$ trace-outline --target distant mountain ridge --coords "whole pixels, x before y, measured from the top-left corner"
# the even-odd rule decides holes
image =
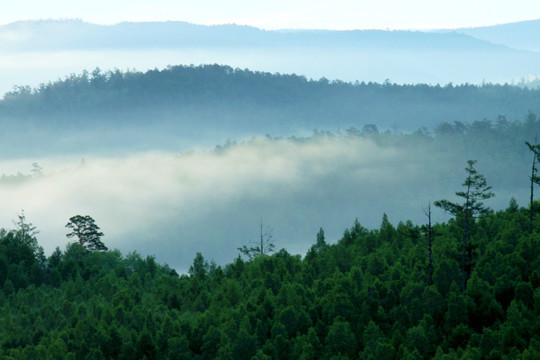
[[[198,25],[185,22],[126,22],[109,26],[92,24],[77,20],[45,20],[43,21],[23,21],[0,26],[0,49],[13,50],[51,50],[74,49],[123,48],[167,48],[190,47],[202,48],[209,47],[253,47],[266,46],[325,47],[396,48],[427,48],[431,49],[444,48],[450,49],[503,50],[501,45],[496,45],[486,41],[477,39],[464,33],[446,33],[411,31],[355,30],[342,31],[330,30],[265,31],[254,27],[229,24],[212,26]]]
[[[540,52],[540,19],[536,20],[532,20],[505,24],[491,26],[471,28],[463,28],[455,30],[456,33],[464,34],[482,40],[495,44],[501,44],[516,49]]]
[[[382,83],[388,80],[400,84],[449,84],[515,83],[540,73],[540,52],[536,51],[540,35],[535,38],[537,22],[518,24],[482,29],[465,29],[450,31],[399,31],[365,30],[336,31],[330,30],[288,30],[270,31],[232,24],[208,26],[176,21],[170,22],[124,23],[109,26],[92,24],[77,20],[45,20],[41,21],[23,21],[0,26],[0,52],[3,61],[0,67],[0,95],[19,85],[35,86],[71,74],[99,67],[104,70],[115,69],[135,69],[141,71],[179,65],[217,64],[263,72],[302,75],[309,79],[327,78],[332,80],[376,82]],[[522,45],[511,41],[513,32],[521,34],[529,33],[528,37],[520,36]],[[504,31],[508,33],[505,38],[496,34]]]

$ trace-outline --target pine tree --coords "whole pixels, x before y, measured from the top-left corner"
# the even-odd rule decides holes
[[[95,220],[91,217],[87,215],[85,216],[78,215],[70,218],[68,224],[67,222],[66,227],[72,229],[72,232],[66,235],[68,238],[77,237],[80,245],[90,250],[105,251],[109,249],[101,242],[100,238],[105,235],[100,231],[100,227],[95,224]]]
[[[533,159],[531,168],[530,185],[530,199],[529,218],[529,222],[530,232],[532,232],[532,228],[534,213],[534,184],[540,184],[540,178],[537,174],[537,163],[540,159],[540,145],[537,144],[536,137],[534,146],[528,142],[525,142],[531,152],[533,152]]]
[[[462,249],[462,259],[461,263],[462,271],[462,292],[465,293],[467,277],[466,265],[467,261],[467,245],[469,228],[471,221],[474,221],[474,217],[478,215],[485,215],[489,212],[489,208],[484,206],[482,201],[493,197],[494,193],[490,191],[492,186],[488,186],[485,177],[477,172],[474,166],[476,162],[475,160],[467,160],[468,165],[465,169],[467,173],[467,177],[462,185],[467,190],[456,192],[456,195],[464,199],[464,203],[460,204],[452,202],[448,200],[441,200],[434,202],[435,206],[439,207],[457,217],[463,218]]]

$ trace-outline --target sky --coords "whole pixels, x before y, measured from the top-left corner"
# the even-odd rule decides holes
[[[78,19],[97,24],[113,24],[125,21],[183,21],[207,25],[232,23],[269,29],[423,29],[485,26],[540,18],[540,0],[515,0],[511,2],[504,0],[375,0],[264,0],[260,1],[246,0],[189,0],[83,0],[79,1],[65,0],[12,0],[8,7],[4,6],[0,12],[0,25],[22,20],[57,19]]]

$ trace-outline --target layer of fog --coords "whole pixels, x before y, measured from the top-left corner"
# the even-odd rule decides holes
[[[409,219],[420,224],[426,221],[422,207],[435,200],[453,197],[463,180],[466,157],[459,163],[440,163],[438,154],[379,146],[368,140],[359,138],[323,139],[307,142],[262,139],[227,148],[223,152],[203,151],[181,154],[151,152],[114,158],[88,156],[83,163],[79,157],[48,158],[38,159],[45,175],[27,180],[18,185],[0,184],[0,227],[13,228],[11,221],[23,209],[28,219],[40,230],[38,240],[48,254],[57,246],[64,248],[67,242],[65,225],[70,217],[79,214],[92,216],[105,234],[103,241],[110,248],[118,248],[125,254],[131,251],[155,255],[158,261],[167,263],[180,271],[187,271],[197,251],[220,264],[227,263],[239,254],[237,248],[257,239],[260,221],[272,228],[276,247],[286,249],[292,253],[304,253],[313,243],[320,227],[324,228],[329,242],[336,242],[356,218],[367,228],[377,228],[385,212],[393,224]],[[526,201],[527,179],[525,174],[522,181],[507,189],[494,187],[497,196],[488,203],[495,208],[504,208],[512,196],[521,204]],[[3,174],[17,170],[28,174],[34,159],[0,161]],[[442,221],[448,217],[437,209],[434,214],[435,221]],[[478,163],[479,172],[488,164]]]
[[[0,94],[10,91],[16,86],[28,85],[32,87],[62,78],[71,73],[79,74],[85,69],[91,71],[97,67],[106,70],[118,68],[122,70],[133,69],[144,71],[155,68],[162,69],[169,65],[210,64],[216,63],[240,68],[275,73],[294,73],[315,79],[325,77],[331,80],[377,82],[381,83],[388,79],[396,83],[426,83],[431,84],[464,83],[479,84],[483,82],[502,83],[516,81],[524,77],[538,73],[538,54],[522,52],[471,51],[463,52],[452,50],[431,51],[424,49],[374,49],[338,48],[334,49],[318,48],[257,48],[237,49],[225,48],[221,50],[203,49],[159,50],[133,51],[121,50],[38,52],[5,53],[0,54]]]

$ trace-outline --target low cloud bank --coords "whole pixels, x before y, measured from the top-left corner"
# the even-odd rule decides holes
[[[436,154],[391,147],[381,147],[366,139],[352,138],[302,141],[260,139],[227,148],[220,152],[197,152],[180,155],[153,152],[118,158],[89,158],[83,165],[72,159],[43,159],[52,169],[45,167],[44,176],[32,178],[19,184],[0,184],[0,227],[12,228],[11,221],[23,208],[29,220],[41,231],[37,238],[48,254],[57,246],[63,248],[67,242],[65,225],[71,216],[79,214],[92,216],[105,234],[103,241],[109,248],[118,248],[125,254],[135,250],[144,256],[149,254],[181,271],[186,271],[199,250],[209,260],[213,259],[219,264],[227,263],[239,254],[237,248],[257,238],[259,221],[272,228],[276,247],[286,249],[292,253],[304,253],[314,242],[319,227],[324,227],[329,243],[338,240],[346,228],[351,226],[356,217],[366,227],[378,227],[384,212],[393,224],[410,219],[418,223],[426,221],[421,208],[434,200],[451,197],[463,181],[466,158],[459,164],[440,163]],[[505,207],[511,196],[526,199],[526,188],[516,183],[516,189],[494,189],[498,196],[487,205],[497,208]],[[436,221],[446,219],[442,212],[435,212]],[[13,167],[14,163],[0,164]],[[477,167],[482,173],[482,163]]]

